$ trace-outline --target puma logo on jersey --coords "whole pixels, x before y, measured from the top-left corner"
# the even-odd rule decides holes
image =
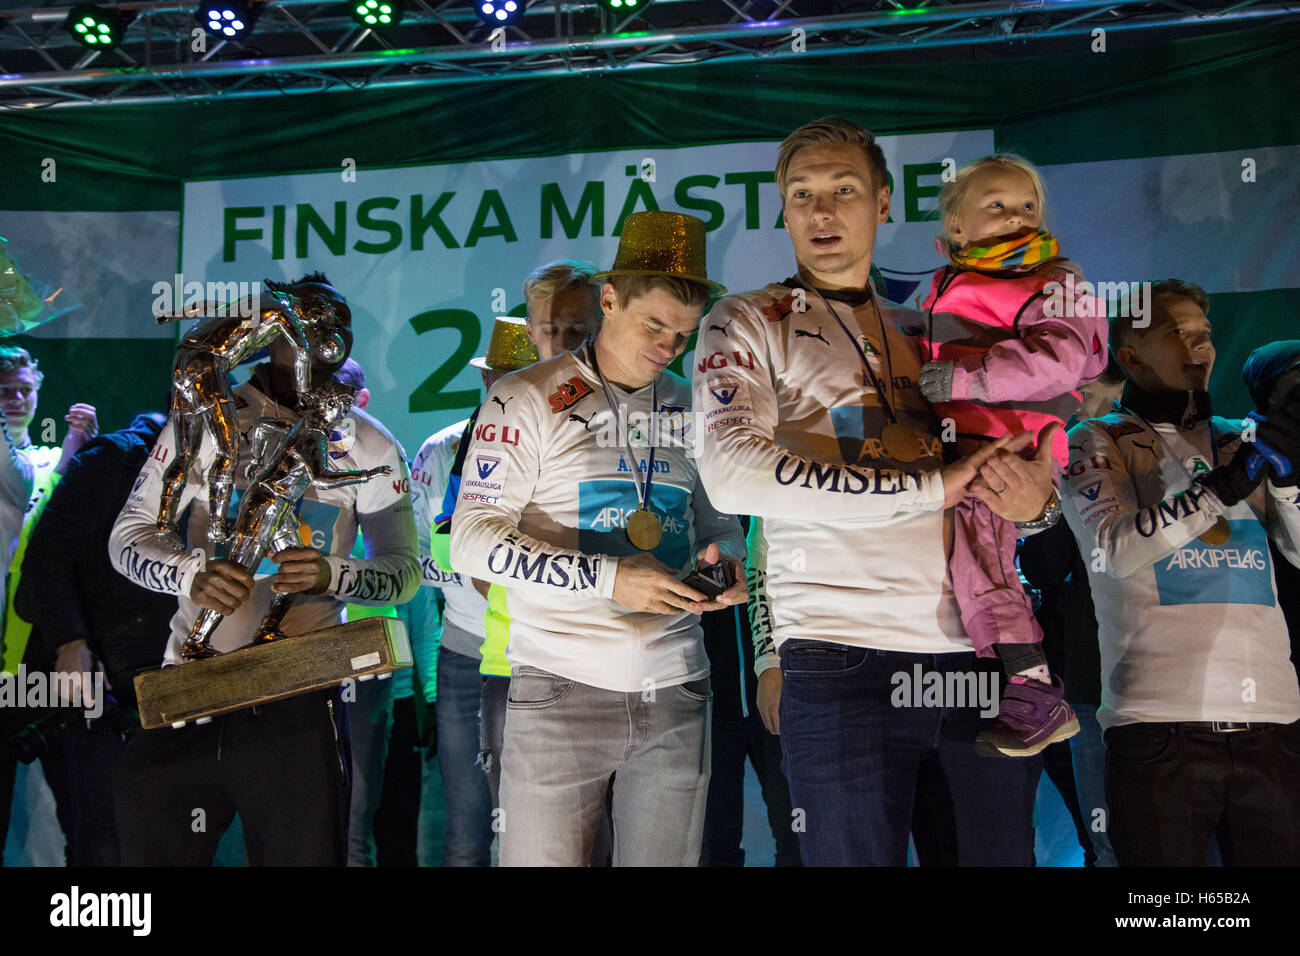
[[[578,422],[582,424],[585,431],[589,431],[589,423],[590,419],[585,419],[575,414],[571,413],[568,420]]]
[[[499,405],[504,413],[506,410],[506,406],[510,400],[512,400],[514,396],[511,396],[504,401],[502,401],[498,396],[493,396],[491,399]]]
[[[809,332],[802,330],[795,330],[795,337],[805,337],[817,339],[829,346],[829,342],[824,337],[821,333],[821,329],[820,325],[816,332]]]
[[[728,336],[728,327],[735,322],[734,316],[733,318],[727,322],[725,326],[720,326],[712,323],[709,327],[709,331],[716,330],[720,332],[725,336]]]

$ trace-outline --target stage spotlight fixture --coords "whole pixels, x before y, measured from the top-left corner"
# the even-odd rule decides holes
[[[515,21],[522,15],[525,5],[525,0],[472,0],[479,18],[485,22],[495,24],[509,24]]]
[[[645,0],[599,0],[605,7],[613,11],[621,14],[633,11],[638,8],[645,5]]]
[[[71,9],[64,21],[63,27],[83,45],[96,49],[102,49],[114,47],[120,43],[126,26],[127,20],[119,10],[90,4],[78,4]]]
[[[203,0],[197,14],[199,22],[213,35],[226,40],[242,39],[251,33],[255,22],[262,10],[264,4],[255,4],[247,0]]]
[[[404,12],[405,0],[351,0],[349,7],[352,19],[360,26],[371,29],[380,29],[396,25],[402,18]]]

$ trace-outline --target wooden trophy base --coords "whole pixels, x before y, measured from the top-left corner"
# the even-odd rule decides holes
[[[395,617],[373,617],[215,656],[136,675],[134,682],[143,729],[181,726],[187,723],[337,685],[348,679],[384,678],[397,669],[411,666],[413,659],[405,623]]]

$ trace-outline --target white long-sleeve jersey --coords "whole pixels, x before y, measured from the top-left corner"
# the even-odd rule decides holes
[[[1193,484],[1192,475],[1209,470],[1215,460],[1207,423],[1188,429],[1161,422],[1152,423],[1173,455],[1138,417],[1119,411],[1078,424],[1069,431],[1070,456],[1062,509],[1086,561],[1098,620],[1103,692],[1098,717],[1103,728],[1134,722],[1211,721],[1291,722],[1300,717],[1300,695],[1284,619],[1276,601],[1276,587],[1267,540],[1270,535],[1288,560],[1300,566],[1300,497],[1296,488],[1279,489],[1266,481],[1247,499],[1227,510],[1212,492]],[[1225,464],[1242,451],[1241,422],[1213,418],[1219,462]],[[1209,545],[1199,539],[1223,515],[1233,532],[1227,544]]]
[[[750,573],[765,583],[775,649],[791,637],[918,653],[970,651],[949,583],[938,424],[918,387],[919,355],[901,328],[920,329],[920,314],[880,303],[886,338],[869,303],[829,302],[854,337],[902,423],[925,436],[925,455],[909,463],[888,459],[879,439],[888,417],[853,344],[815,291],[774,283],[759,291],[722,298],[702,323],[695,354],[694,381],[695,409],[701,427],[700,472],[712,500],[721,510],[761,516],[762,551]]]
[[[685,570],[698,549],[716,541],[724,553],[744,562],[744,546],[738,519],[715,510],[700,482],[691,449],[690,384],[669,372],[662,373],[655,384],[629,393],[610,383],[610,391],[622,421],[614,419],[586,346],[502,377],[493,387],[481,410],[467,456],[452,524],[451,561],[460,572],[505,587],[510,633],[507,653],[512,664],[534,666],[589,685],[624,692],[677,684],[709,673],[698,617],[685,612],[673,615],[636,612],[611,600],[619,556],[638,553],[625,535],[625,522],[638,506],[637,482],[645,477],[652,398],[657,389],[659,429],[650,505],[663,521],[663,538],[652,554],[670,568]],[[632,456],[621,446],[630,426]]]
[[[305,545],[322,552],[330,568],[330,580],[323,595],[298,594],[282,624],[285,634],[299,634],[341,623],[345,603],[379,606],[405,603],[415,595],[420,579],[416,529],[412,517],[409,474],[400,446],[379,422],[356,408],[334,426],[329,453],[330,466],[338,470],[366,469],[387,463],[393,474],[359,484],[325,490],[309,488],[298,506],[299,531]],[[188,598],[194,577],[206,559],[228,556],[228,544],[215,548],[207,539],[209,501],[204,478],[215,456],[215,445],[206,431],[177,512],[191,511],[183,531],[188,547],[173,535],[162,539],[154,533],[164,470],[175,454],[174,430],[170,420],[153,448],[112,531],[108,546],[113,567],[138,585],[180,599],[163,663],[180,664],[179,650],[201,609]],[[272,600],[271,583],[278,566],[266,559],[256,570],[252,595],[233,615],[225,616],[211,637],[212,648],[225,652],[247,645]],[[231,507],[232,520],[247,482],[243,467],[250,459],[252,430],[262,417],[294,419],[292,412],[274,402],[249,382],[234,389],[240,435],[237,479]],[[365,546],[365,559],[351,558],[359,526]],[[204,559],[190,551],[202,547]]]
[[[454,638],[449,642],[444,630],[444,642],[450,650],[475,658],[481,657],[479,648],[485,636],[484,617],[488,607],[487,600],[475,589],[468,575],[442,570],[430,554],[431,530],[441,507],[458,447],[468,420],[451,425],[430,436],[422,445],[412,465],[411,487],[423,572],[422,585],[441,589],[445,604],[443,614],[444,627],[449,624],[474,638],[472,643],[459,644]]]

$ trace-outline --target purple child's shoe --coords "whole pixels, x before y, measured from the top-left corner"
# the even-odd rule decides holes
[[[1064,687],[1059,677],[1054,676],[1051,685],[1035,680],[1010,680],[1000,701],[998,717],[991,728],[978,734],[974,745],[979,754],[989,756],[1025,757],[1035,755],[1052,743],[1068,739],[1080,731],[1078,720],[1064,697]]]

